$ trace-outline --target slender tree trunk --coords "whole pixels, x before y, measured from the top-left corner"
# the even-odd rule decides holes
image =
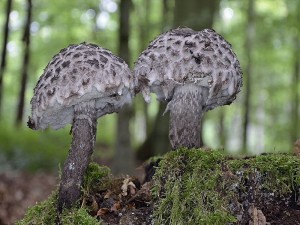
[[[223,110],[220,110],[219,113],[219,121],[218,134],[220,141],[220,146],[223,148],[227,147],[226,146],[226,135],[225,128],[224,124],[225,114]]]
[[[212,28],[214,16],[217,11],[219,7],[219,0],[209,0],[211,1],[203,0],[193,0],[187,1],[179,0],[175,0],[174,19],[174,25],[175,27],[182,26],[186,26],[191,28],[195,30],[201,30],[205,28]]]
[[[17,108],[16,124],[19,125],[22,121],[24,111],[25,99],[26,86],[28,78],[28,72],[30,57],[30,28],[32,17],[32,0],[27,0],[27,16],[26,23],[24,29],[24,33],[22,41],[24,42],[24,52],[23,63],[21,81],[21,85],[19,97],[18,110]]]
[[[255,25],[255,12],[254,10],[255,0],[249,0],[248,11],[248,21],[247,28],[245,45],[246,47],[246,73],[244,77],[245,87],[244,94],[245,92],[244,111],[243,131],[242,148],[243,152],[247,152],[248,132],[248,128],[250,121],[250,116],[251,98],[250,100],[252,89],[252,78],[251,80],[252,72],[252,52],[254,39]]]
[[[207,28],[212,28],[215,13],[219,10],[219,0],[209,0],[211,1],[203,0],[192,0],[188,1],[179,0],[175,0],[174,17],[174,27],[182,26],[186,26],[191,28],[195,30],[201,30]],[[200,135],[200,146],[204,145],[202,134],[204,119],[205,121],[205,115],[202,119],[200,130],[201,130]]]
[[[117,133],[116,148],[113,166],[114,173],[118,174],[123,173],[128,174],[133,173],[134,167],[135,166],[134,161],[134,155],[131,143],[130,128],[129,130],[131,115],[132,117],[132,111],[130,106],[125,106],[119,113],[117,119]],[[129,43],[130,25],[130,12],[132,5],[132,0],[120,0],[120,19],[119,24],[120,22],[119,45],[119,56],[125,60],[129,65],[130,57]]]
[[[300,78],[299,79],[300,73],[300,45],[299,36],[298,34],[295,38],[295,49],[294,58],[295,62],[294,65],[294,71],[292,79],[292,100],[291,119],[292,117],[291,124],[291,139],[292,137],[291,143],[293,143],[298,139],[300,138],[299,121],[299,103],[300,99],[299,94],[300,94],[299,90],[299,86]]]
[[[1,57],[0,74],[0,118],[1,116],[2,107],[3,95],[3,87],[4,89],[3,80],[4,74],[6,67],[7,50],[7,46],[9,34],[9,18],[12,7],[12,0],[7,0],[6,15],[5,23],[3,29],[3,41]]]

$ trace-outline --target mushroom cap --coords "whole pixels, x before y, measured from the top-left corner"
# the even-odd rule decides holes
[[[107,107],[110,107],[110,113],[117,111],[126,103],[130,103],[134,93],[133,92],[136,82],[132,73],[125,61],[107,50],[93,44],[83,43],[76,45],[71,45],[57,53],[48,64],[34,89],[34,95],[31,100],[32,110],[32,115],[29,119],[28,126],[33,129],[44,129],[50,126],[54,129],[59,129],[72,122],[74,113],[74,105],[84,102],[95,100],[97,118],[107,113]]]
[[[162,34],[152,41],[148,47],[139,57],[134,70],[135,76],[138,78],[139,86],[146,101],[150,101],[150,92],[156,93],[159,101],[171,101],[175,86],[192,83],[209,89],[209,95],[204,105],[204,111],[212,109],[220,105],[230,104],[234,100],[242,85],[242,73],[239,62],[229,43],[220,35],[213,30],[209,29],[205,29],[199,32],[193,30],[189,28],[177,28]]]

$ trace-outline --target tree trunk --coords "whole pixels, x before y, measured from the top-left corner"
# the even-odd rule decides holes
[[[27,16],[26,23],[24,29],[24,33],[22,41],[24,42],[24,53],[22,71],[21,81],[21,85],[19,97],[19,101],[17,110],[16,123],[18,126],[22,121],[23,115],[25,102],[25,98],[26,86],[28,78],[28,71],[30,56],[30,28],[32,17],[32,0],[27,0]]]
[[[209,0],[211,1],[203,0],[191,0],[189,1],[175,0],[174,19],[174,25],[175,27],[182,26],[186,26],[191,28],[195,30],[201,30],[205,28],[212,28],[214,16],[217,11],[219,7],[219,0]]]
[[[245,152],[243,153],[247,152],[248,132],[248,126],[250,122],[250,110],[251,98],[250,100],[252,89],[252,78],[251,80],[252,72],[252,53],[254,37],[255,27],[255,9],[254,11],[255,0],[249,0],[248,11],[248,23],[247,28],[245,45],[246,47],[246,72],[244,78],[245,87],[244,91],[245,95],[244,108],[244,114],[243,129],[242,150]]]
[[[133,172],[135,164],[134,163],[134,155],[130,139],[131,138],[129,126],[132,113],[132,110],[130,106],[124,106],[122,110],[119,113],[117,119],[117,129],[116,148],[114,160],[113,165],[113,169],[114,173],[118,174],[122,173],[129,174]],[[120,22],[119,45],[119,56],[125,60],[129,65],[130,57],[129,43],[130,25],[130,11],[132,4],[131,0],[120,0],[120,19],[119,24]]]
[[[294,61],[295,59],[294,67],[294,71],[292,79],[292,89],[291,87],[292,93],[292,99],[291,118],[292,118],[291,123],[291,143],[293,143],[298,139],[300,138],[299,123],[299,103],[300,99],[299,94],[299,85],[300,77],[299,79],[300,73],[300,47],[299,36],[298,34],[295,38],[295,44]]]
[[[1,116],[2,107],[3,95],[3,87],[4,89],[3,81],[4,73],[6,68],[6,64],[7,46],[9,34],[9,18],[12,7],[12,0],[7,0],[6,16],[5,23],[3,29],[3,41],[1,57],[0,74],[0,118]]]
[[[218,134],[220,142],[220,147],[222,148],[226,148],[226,133],[224,125],[225,115],[224,111],[222,110],[220,110],[219,113],[219,119]]]
[[[154,122],[153,128],[149,135],[147,137],[145,141],[139,148],[137,151],[137,159],[143,161],[144,161],[153,156],[158,155],[162,155],[171,150],[171,149],[168,137],[169,129],[169,114],[167,113],[163,115],[164,112],[166,108],[166,103],[159,103],[159,109],[156,118]]]

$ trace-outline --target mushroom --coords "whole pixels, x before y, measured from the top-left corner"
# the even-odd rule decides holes
[[[138,79],[138,85],[146,101],[150,102],[150,92],[156,93],[158,100],[168,102],[167,107],[165,112],[170,111],[170,118],[169,137],[173,150],[182,147],[192,148],[195,147],[200,147],[200,129],[201,119],[205,111],[211,110],[218,106],[231,104],[235,99],[242,85],[242,73],[239,62],[229,43],[220,35],[213,30],[209,29],[205,29],[199,32],[188,28],[177,28],[162,34],[152,41],[148,47],[139,57],[134,70],[135,75]]]
[[[109,113],[118,112],[124,104],[130,103],[133,96],[133,90],[135,86],[135,80],[127,64],[120,58],[114,55],[109,51],[93,44],[82,43],[77,45],[73,45],[61,50],[58,54],[54,56],[45,69],[34,90],[34,95],[31,101],[32,109],[32,114],[29,118],[28,124],[29,128],[36,130],[40,129],[43,130],[49,127],[56,129],[61,128],[68,124],[72,124],[71,132],[73,136],[69,154],[64,164],[59,190],[58,205],[58,212],[60,213],[64,207],[69,208],[73,206],[80,197],[84,174],[90,161],[94,146],[96,137],[96,132],[97,118]]]

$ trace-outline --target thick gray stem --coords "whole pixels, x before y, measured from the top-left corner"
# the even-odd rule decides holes
[[[84,103],[74,106],[74,119],[72,127],[72,133],[73,135],[71,147],[69,151],[69,154],[64,164],[59,190],[58,203],[58,212],[61,213],[64,208],[70,208],[75,205],[81,196],[81,189],[83,182],[84,175],[89,164],[91,156],[92,155],[95,142],[97,119],[96,121],[95,101],[92,102]]]
[[[204,87],[200,87],[193,84],[186,84],[175,88],[172,100],[168,104],[167,108],[170,112],[170,118],[169,137],[172,149],[177,149],[181,147],[191,148],[196,147],[200,147],[200,127],[202,116],[204,112],[203,107],[208,96],[208,89]]]

